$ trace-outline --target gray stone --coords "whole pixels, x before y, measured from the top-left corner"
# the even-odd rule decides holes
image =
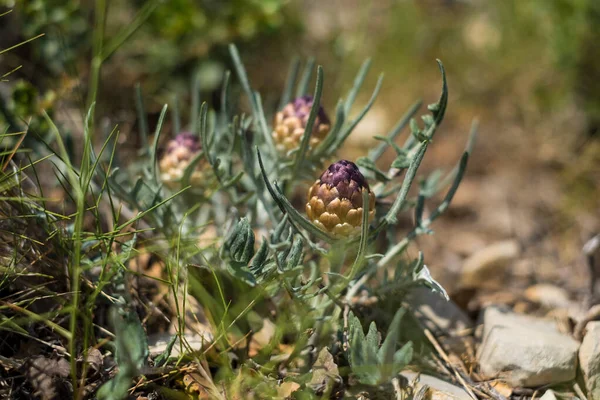
[[[588,398],[593,399],[600,399],[600,321],[593,321],[586,324],[587,332],[585,335],[579,351],[579,360],[588,392]]]
[[[412,371],[404,371],[400,373],[411,382],[415,380],[418,376],[419,379],[415,386],[415,391],[425,385],[429,386],[430,398],[432,400],[472,400],[468,393],[461,387],[455,385],[433,376],[425,374],[418,374]]]
[[[480,287],[484,286],[489,282],[494,283],[494,278],[500,278],[506,271],[511,262],[515,260],[520,251],[518,242],[514,240],[508,240],[492,244],[478,251],[465,260],[461,273],[460,282],[460,287]]]
[[[576,374],[577,360],[577,354],[579,343],[570,337],[559,333],[555,324],[551,321],[505,312],[495,308],[490,308],[485,311],[484,319],[483,340],[478,352],[478,359],[482,375],[487,379],[500,378],[514,387],[535,387],[567,381],[574,379]]]
[[[518,328],[527,327],[536,331],[551,332],[559,333],[557,324],[554,320],[534,317],[529,315],[517,314],[500,307],[493,306],[485,309],[483,316],[484,331],[483,336],[486,337],[493,327]]]
[[[429,288],[420,287],[412,291],[407,299],[408,302],[416,312],[415,313],[416,317],[431,331],[435,333],[442,333],[446,334],[471,328],[473,327],[473,322],[464,311],[457,306],[452,300],[448,301],[438,293],[434,293]]]

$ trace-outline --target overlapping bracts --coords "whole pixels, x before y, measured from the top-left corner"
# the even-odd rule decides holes
[[[281,152],[285,153],[299,147],[303,137],[313,103],[313,96],[304,96],[296,99],[285,106],[282,111],[278,112],[275,117],[274,128],[272,135],[274,141],[277,149]],[[318,114],[312,129],[311,137],[309,143],[309,148],[315,148],[325,137],[330,129],[330,122],[322,106],[319,106]]]
[[[166,149],[159,163],[160,175],[161,180],[168,186],[173,188],[178,186],[185,173],[185,170],[190,163],[202,150],[199,137],[190,132],[181,132],[168,142]],[[203,162],[199,162],[190,177],[190,185],[195,186],[200,186],[204,178],[202,170]]]
[[[311,187],[308,193],[308,201],[306,207],[307,216],[319,228],[338,237],[348,237],[360,234],[363,214],[363,200],[362,195],[364,189],[369,193],[369,209],[368,222],[373,221],[375,214],[375,195],[370,190],[368,183],[356,165],[352,161],[342,160],[331,165]]]

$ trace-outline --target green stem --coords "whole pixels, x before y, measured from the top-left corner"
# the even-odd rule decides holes
[[[93,54],[94,54],[91,65],[90,78],[86,108],[87,110],[96,101],[98,88],[100,79],[100,72],[103,60],[102,55],[102,50],[106,17],[106,11],[107,7],[106,0],[96,0],[95,9],[96,13],[95,17],[95,28],[93,34]]]

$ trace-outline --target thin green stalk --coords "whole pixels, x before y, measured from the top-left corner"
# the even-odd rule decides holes
[[[8,48],[0,50],[0,55],[2,55],[2,54],[12,50],[32,41],[44,36],[46,34],[42,33],[34,37],[21,42]]]
[[[299,170],[308,150],[310,138],[312,133],[314,124],[319,111],[323,85],[323,68],[319,65],[317,69],[317,78],[312,107],[309,116],[300,145],[300,148],[298,152],[295,156],[291,181],[294,182]]]
[[[364,81],[369,70],[371,65],[371,59],[369,58],[364,61],[360,68],[354,81],[353,86],[349,92],[346,100],[344,106],[345,115],[349,114],[353,105],[357,95],[361,88]]]
[[[347,279],[352,280],[353,278],[363,265],[365,259],[365,255],[368,242],[369,232],[369,220],[368,222],[369,214],[369,192],[363,188],[362,193],[363,209],[361,231],[361,235],[357,255]]]
[[[418,110],[422,104],[422,101],[419,100],[412,105],[409,109],[401,118],[388,134],[387,137],[392,143],[400,133],[408,124],[410,120]],[[369,158],[373,161],[378,160],[388,147],[388,142],[382,142],[373,150],[369,154]]]
[[[78,176],[74,171],[69,158],[68,153],[60,134],[59,130],[44,110],[43,112],[44,116],[56,138],[59,150],[63,157],[67,167],[66,172],[71,185],[73,189],[76,207],[76,211],[72,237],[73,243],[73,249],[72,256],[70,260],[70,273],[71,291],[73,294],[70,313],[70,323],[69,352],[71,355],[71,374],[74,393],[78,393],[78,386],[76,358],[77,350],[76,344],[77,334],[79,305],[82,244],[82,237],[83,223],[85,211],[85,193]]]
[[[382,86],[384,75],[380,74],[374,90],[368,102],[355,119],[349,122],[348,126],[343,129],[340,133],[338,138],[334,145],[334,149],[341,147],[341,146],[351,133],[358,124],[370,109],[374,103]],[[346,111],[346,115],[348,114]]]
[[[144,154],[148,154],[150,150],[150,146],[148,144],[148,138],[149,134],[148,125],[144,108],[141,86],[138,82],[135,86],[135,101],[138,120],[139,127],[139,131],[141,138],[141,150]]]
[[[416,175],[418,169],[428,146],[428,142],[422,142],[418,145],[420,146],[416,154],[407,171],[399,193],[390,209],[384,219],[385,223],[390,224],[395,224],[397,221],[397,214],[404,204],[408,195],[408,193]]]
[[[108,42],[102,52],[102,61],[104,61],[108,58],[132,36],[143,24],[162,1],[163,0],[152,0],[146,2],[138,12],[130,23],[114,37]]]
[[[300,81],[297,87],[296,93],[296,97],[300,97],[304,96],[307,92],[315,62],[315,59],[311,57],[308,60],[303,71]]]
[[[103,60],[102,51],[105,28],[107,4],[105,0],[96,0],[95,7],[95,28],[93,34],[93,58],[91,64],[90,79],[86,109],[89,109],[92,103],[96,102],[98,88],[100,77],[100,72]]]
[[[289,69],[286,81],[281,99],[279,105],[278,110],[282,110],[286,104],[287,104],[291,101],[291,97],[294,85],[296,81],[299,72],[300,62],[296,56],[292,62]]]

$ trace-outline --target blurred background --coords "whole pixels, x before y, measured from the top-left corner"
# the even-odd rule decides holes
[[[450,169],[462,151],[473,119],[479,120],[479,136],[468,172],[449,212],[434,225],[435,235],[418,239],[433,274],[465,308],[476,308],[486,301],[514,303],[524,289],[538,282],[564,287],[573,298],[585,298],[590,278],[581,246],[600,229],[600,1],[594,0],[502,0],[481,2],[474,0],[328,0],[170,0],[165,2],[61,0],[0,1],[0,13],[13,9],[0,23],[0,49],[44,33],[43,37],[0,55],[1,75],[18,67],[0,87],[0,130],[14,132],[29,129],[25,146],[36,148],[36,136],[44,137],[49,129],[41,113],[46,109],[64,132],[71,134],[74,148],[82,130],[93,52],[95,14],[100,3],[106,13],[105,43],[119,42],[122,30],[131,34],[120,48],[107,56],[100,77],[96,122],[102,129],[119,125],[123,150],[139,147],[135,100],[136,83],[141,87],[151,129],[163,103],[177,104],[184,121],[189,121],[190,92],[194,81],[199,84],[203,99],[216,108],[224,72],[232,67],[226,46],[233,41],[239,48],[253,86],[262,93],[266,109],[274,112],[292,59],[313,57],[325,70],[324,104],[331,117],[337,100],[349,89],[360,65],[369,56],[374,62],[356,107],[367,101],[380,71],[386,74],[383,87],[373,108],[352,135],[340,156],[352,160],[364,154],[373,136],[385,134],[418,98],[430,104],[439,96],[440,77],[435,58],[442,60],[447,70],[450,96],[446,118],[426,159],[425,169]],[[482,273],[465,277],[464,265],[489,261]],[[135,15],[149,15],[139,27]],[[381,162],[391,162],[392,153]]]

